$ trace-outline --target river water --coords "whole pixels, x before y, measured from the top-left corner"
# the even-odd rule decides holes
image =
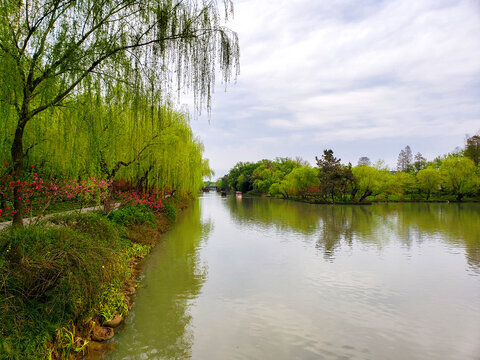
[[[382,204],[359,206],[313,205],[272,199],[221,197],[216,194],[206,194],[193,204],[147,259],[136,296],[133,310],[113,340],[114,350],[108,354],[107,359],[443,359],[480,359],[480,204]]]

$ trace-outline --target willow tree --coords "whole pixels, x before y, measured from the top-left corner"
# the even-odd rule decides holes
[[[209,174],[209,167],[203,158],[203,146],[194,136],[190,126],[188,114],[175,109],[174,105],[167,102],[152,101],[151,97],[143,93],[137,94],[134,100],[123,99],[129,94],[128,89],[118,85],[103,97],[98,95],[99,91],[86,93],[79,96],[73,96],[69,106],[48,113],[49,118],[48,123],[41,118],[47,114],[41,114],[29,124],[29,129],[24,138],[25,144],[32,144],[35,140],[39,144],[29,150],[25,162],[40,164],[44,175],[62,176],[62,174],[77,178],[97,176],[109,179],[124,180],[139,189],[161,191],[168,190],[176,190],[179,194],[194,193],[203,185],[202,177]]]
[[[226,83],[238,72],[239,48],[236,34],[222,25],[221,6],[225,11],[225,18],[233,12],[232,0],[224,0],[220,7],[215,1],[192,0],[0,0],[0,86],[2,101],[14,109],[4,117],[14,121],[10,153],[14,171],[20,178],[23,174],[25,150],[24,134],[32,120],[49,109],[65,105],[73,94],[82,92],[82,88],[86,82],[99,82],[103,88],[112,83],[121,82],[127,83],[134,89],[146,89],[151,84],[161,83],[164,92],[190,88],[194,95],[195,109],[199,110],[204,105],[209,106],[217,67]],[[14,206],[17,211],[13,219],[15,226],[23,225],[24,206],[21,197],[15,196]],[[48,123],[48,115],[41,118]]]

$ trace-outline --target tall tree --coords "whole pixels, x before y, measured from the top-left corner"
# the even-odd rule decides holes
[[[354,175],[356,180],[355,184],[355,188],[352,196],[352,200],[356,199],[355,198],[355,194],[359,196],[359,202],[361,202],[370,196],[375,196],[380,194],[385,191],[388,185],[388,181],[391,176],[389,171],[385,169],[379,169],[369,166],[361,165],[352,169]]]
[[[419,171],[416,176],[418,182],[419,190],[426,194],[426,200],[429,200],[430,196],[434,193],[438,191],[440,186],[441,180],[440,172],[432,167],[428,167]]]
[[[317,166],[319,167],[319,178],[320,182],[319,189],[325,201],[329,195],[332,202],[335,202],[335,196],[339,195],[344,196],[346,193],[346,188],[354,179],[351,168],[351,164],[347,167],[340,164],[341,159],[335,158],[331,149],[329,150],[325,150],[321,158],[316,157]]]
[[[371,165],[371,161],[370,158],[366,157],[367,156],[363,156],[359,158],[358,162],[358,166],[360,166],[364,165],[369,166]]]
[[[468,158],[453,155],[444,159],[440,167],[440,170],[443,177],[443,186],[455,195],[457,201],[461,201],[464,196],[471,193],[473,194],[477,191],[480,184],[480,179],[476,171],[476,168],[472,160]]]
[[[416,172],[417,170],[417,172],[425,168],[427,163],[426,158],[419,152],[415,155],[414,160],[413,166],[415,170]]]
[[[127,83],[134,89],[148,89],[151,84],[162,83],[164,94],[173,89],[179,92],[184,86],[193,90],[196,109],[200,109],[203,103],[209,108],[217,65],[221,70],[224,81],[229,81],[234,70],[238,72],[239,48],[236,34],[221,25],[221,17],[217,3],[192,0],[101,0],[29,0],[23,1],[1,0],[0,8],[0,101],[13,110],[7,116],[14,122],[11,155],[14,171],[21,179],[24,169],[24,134],[29,123],[47,110],[64,105],[74,93],[83,93],[90,84],[99,83],[101,91],[115,83]],[[16,211],[13,221],[18,227],[23,224],[23,199],[15,196],[14,206]],[[232,0],[224,0],[225,14],[230,14],[233,10]],[[42,121],[48,122],[48,116],[42,116]],[[16,192],[20,190],[17,184]]]
[[[400,171],[410,171],[412,166],[413,157],[412,156],[412,152],[410,146],[407,145],[404,150],[401,150],[398,157],[397,162],[397,170]]]
[[[470,137],[467,137],[466,141],[465,150],[465,155],[469,158],[474,162],[476,166],[480,163],[480,133],[479,135],[475,135]]]

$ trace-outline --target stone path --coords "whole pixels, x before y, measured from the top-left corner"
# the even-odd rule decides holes
[[[64,214],[81,213],[85,213],[97,210],[101,210],[104,206],[95,206],[97,207],[92,207],[79,209],[58,213],[49,214],[44,216],[29,218],[25,218],[24,221],[24,225],[28,225],[36,222],[39,221],[53,217],[57,215]],[[11,225],[12,221],[8,221],[6,222],[1,222],[0,225],[0,231],[6,228]],[[121,205],[118,203],[114,205],[114,209],[116,209]]]

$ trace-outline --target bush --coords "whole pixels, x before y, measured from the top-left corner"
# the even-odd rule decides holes
[[[166,201],[165,201],[163,205],[164,205],[164,209],[163,210],[166,217],[173,221],[175,221],[177,216],[177,212],[175,208],[170,202]]]
[[[55,335],[55,330],[63,327],[71,320],[76,321],[85,318],[101,299],[103,290],[107,284],[122,284],[129,275],[128,256],[124,242],[119,239],[119,232],[115,224],[97,214],[87,214],[54,219],[56,223],[68,224],[68,227],[50,226],[33,226],[22,229],[13,229],[0,233],[0,280],[0,358],[25,359],[40,359],[44,357],[47,343],[52,341]]]
[[[108,215],[108,218],[115,223],[123,226],[127,226],[137,224],[148,224],[154,226],[156,225],[154,214],[152,210],[144,206],[138,206],[126,205],[121,207],[116,211],[113,212]]]

